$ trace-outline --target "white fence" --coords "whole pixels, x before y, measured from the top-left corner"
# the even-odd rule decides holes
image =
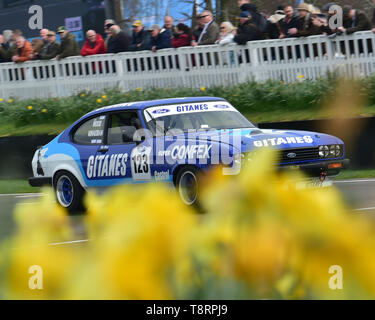
[[[55,97],[68,96],[85,90],[92,91],[100,91],[106,88],[120,88],[125,91],[141,88],[167,88],[184,87],[197,88],[221,85],[226,86],[233,85],[251,80],[262,81],[270,79],[291,82],[302,79],[314,79],[326,75],[328,71],[338,71],[348,77],[366,77],[375,71],[375,34],[369,32],[359,32],[350,36],[338,36],[332,39],[325,36],[315,36],[306,38],[256,41],[243,45],[188,47],[161,50],[155,53],[148,51],[100,55],[85,57],[72,57],[59,61],[32,61],[21,64],[7,63],[0,64],[0,98],[18,97],[22,99],[29,98]]]

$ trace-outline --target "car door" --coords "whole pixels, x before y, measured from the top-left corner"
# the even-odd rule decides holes
[[[84,121],[77,126],[73,132],[72,137],[72,141],[78,153],[74,158],[75,163],[78,165],[78,169],[81,173],[83,180],[87,186],[95,185],[95,181],[97,176],[97,157],[98,149],[103,144],[104,138],[104,133],[106,118],[104,114],[95,116]]]
[[[126,111],[112,112],[108,114],[108,122],[105,140],[106,144],[101,146],[98,150],[98,155],[102,161],[101,165],[100,180],[100,185],[105,186],[130,183],[151,181],[151,166],[150,162],[151,156],[151,147],[147,146],[147,143],[139,143],[134,137],[138,130],[142,129],[140,118],[137,110],[128,110]]]

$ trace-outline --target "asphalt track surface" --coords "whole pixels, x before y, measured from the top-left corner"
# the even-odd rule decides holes
[[[349,180],[335,181],[334,185],[340,192],[344,200],[352,210],[353,214],[362,214],[375,219],[375,179],[356,179],[354,180]],[[0,242],[13,234],[16,229],[13,212],[16,205],[26,205],[30,203],[33,203],[45,195],[41,194],[12,194],[10,195],[0,195]],[[49,245],[73,245],[84,244],[90,241],[87,236],[83,221],[84,216],[80,215],[69,217],[72,228],[74,231],[74,236],[70,241],[60,242],[57,238],[55,243],[53,242]]]

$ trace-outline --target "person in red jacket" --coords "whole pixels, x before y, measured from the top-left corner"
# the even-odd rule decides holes
[[[103,37],[99,34],[97,34],[94,30],[91,30],[87,31],[86,36],[87,40],[85,41],[84,45],[81,50],[81,55],[84,56],[94,55],[99,54],[103,54],[107,53],[107,51]]]
[[[180,23],[176,26],[175,30],[174,35],[172,39],[172,46],[173,48],[177,48],[186,46],[190,46],[192,41],[196,39],[195,38],[192,33],[191,29],[186,25],[182,23]]]

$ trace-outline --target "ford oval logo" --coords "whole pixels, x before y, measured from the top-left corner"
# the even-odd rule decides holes
[[[221,104],[223,105],[214,105],[214,108],[221,109],[227,109],[230,107],[227,105],[225,105]]]
[[[170,110],[168,109],[156,109],[158,110],[154,110],[153,113],[156,114],[162,114],[170,112]]]
[[[289,158],[295,158],[297,156],[296,153],[288,153],[287,156]]]

